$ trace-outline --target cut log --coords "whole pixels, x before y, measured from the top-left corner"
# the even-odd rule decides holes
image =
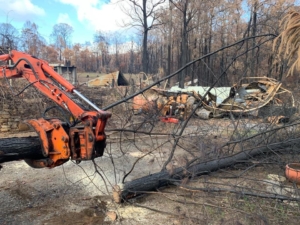
[[[28,159],[26,158],[33,159],[39,159],[44,158],[42,154],[41,147],[41,143],[38,137],[22,137],[18,138],[14,137],[16,138],[8,138],[0,139],[0,163],[2,163],[17,160]]]
[[[291,146],[300,150],[300,138],[296,139],[292,139],[282,142],[274,143],[264,147],[260,147],[243,151],[234,155],[205,162],[194,164],[186,168],[177,168],[173,170],[172,174],[166,170],[133,180],[125,183],[118,193],[121,199],[125,200],[146,192],[158,190],[158,188],[165,187],[188,177],[189,178],[209,173],[224,168],[232,166],[237,163],[250,159],[258,155],[268,153],[279,151],[283,152],[291,149]],[[26,137],[22,138],[12,138],[0,139],[0,163],[24,159],[40,159],[44,158],[41,151],[41,144],[38,137]]]
[[[192,177],[198,176],[212,172],[224,168],[232,166],[243,161],[248,160],[255,156],[269,152],[270,153],[277,151],[283,152],[291,149],[291,147],[295,147],[300,148],[300,138],[298,139],[289,140],[283,143],[282,142],[270,144],[267,146],[244,151],[231,156],[205,162],[198,163],[191,166],[187,168],[176,168],[171,175],[168,170],[166,170],[133,180],[125,183],[121,189],[120,194],[120,199],[126,200],[138,195],[151,191],[155,191],[159,188],[167,186],[179,181],[187,177],[191,178]]]

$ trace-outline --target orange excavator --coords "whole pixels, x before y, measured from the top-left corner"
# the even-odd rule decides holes
[[[24,78],[30,83],[27,87],[32,85],[47,97],[51,99],[62,108],[73,115],[75,123],[71,125],[59,119],[47,119],[43,118],[28,120],[27,123],[31,125],[38,134],[41,144],[41,148],[43,159],[27,159],[26,162],[31,166],[35,168],[40,168],[47,167],[52,168],[60,165],[71,159],[76,161],[89,160],[102,156],[106,145],[106,136],[104,131],[107,120],[111,117],[111,113],[100,109],[80,93],[75,87],[59,74],[52,69],[47,62],[25,53],[14,50],[8,52],[8,54],[0,55],[0,78],[10,79],[15,78]],[[93,110],[88,110],[73,96],[76,96],[89,105]]]

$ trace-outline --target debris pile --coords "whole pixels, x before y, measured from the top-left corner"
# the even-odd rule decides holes
[[[266,77],[249,77],[243,79],[238,83],[230,87],[216,87],[214,88],[198,86],[188,86],[182,89],[177,86],[172,87],[170,90],[165,90],[154,88],[148,90],[134,98],[132,107],[135,113],[147,112],[155,110],[162,116],[172,116],[182,119],[186,119],[196,107],[195,114],[204,119],[223,117],[229,114],[236,115],[249,115],[261,117],[265,117],[282,116],[278,122],[287,121],[286,117],[290,116],[296,112],[293,95],[290,91],[282,87],[280,82],[274,79]]]

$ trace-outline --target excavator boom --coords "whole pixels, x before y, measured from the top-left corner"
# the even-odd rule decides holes
[[[24,159],[31,166],[37,168],[50,167],[50,168],[61,165],[70,159],[78,161],[85,160],[90,160],[102,156],[105,146],[106,137],[104,131],[107,119],[111,117],[111,113],[104,111],[100,109],[86,98],[70,83],[59,74],[55,72],[47,62],[22,52],[13,50],[8,54],[0,55],[0,61],[2,61],[2,66],[0,66],[0,77],[8,79],[17,78],[21,77],[27,79],[29,83],[50,99],[56,103],[65,110],[71,113],[75,119],[75,121],[79,121],[78,125],[74,126],[57,119],[48,119],[42,118],[35,120],[28,120],[27,123],[31,125],[39,135],[42,147],[41,151],[44,157],[40,159]],[[92,111],[88,110],[83,106],[73,99],[74,94],[92,107]]]

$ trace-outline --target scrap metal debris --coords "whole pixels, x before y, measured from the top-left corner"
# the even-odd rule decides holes
[[[282,87],[282,83],[274,79],[266,77],[247,77],[231,87],[216,87],[214,88],[198,86],[188,86],[182,89],[177,86],[172,87],[170,90],[166,90],[155,88],[149,89],[142,94],[134,97],[132,108],[136,114],[143,112],[157,111],[160,116],[165,116],[186,119],[192,112],[195,107],[199,106],[194,113],[204,120],[215,117],[223,117],[229,114],[233,114],[269,117],[276,116],[283,116],[285,118],[295,113],[294,100],[292,93],[288,90]],[[276,122],[282,122],[282,120],[276,120]]]

